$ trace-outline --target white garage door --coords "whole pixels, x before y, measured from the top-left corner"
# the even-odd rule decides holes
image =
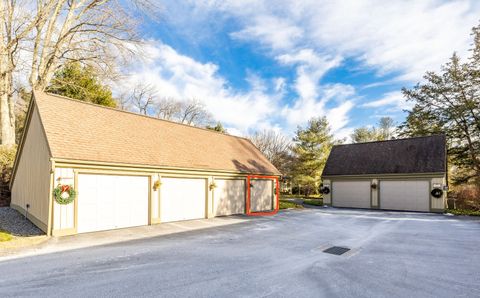
[[[81,233],[136,226],[148,225],[149,177],[131,176],[98,175],[86,174],[79,174],[78,179],[78,221],[77,232]]]
[[[370,181],[337,181],[332,183],[332,205],[336,207],[366,208],[371,208],[370,195],[371,189],[370,185]]]
[[[269,211],[273,210],[273,200],[274,196],[273,189],[273,180],[261,179],[254,179],[250,181],[252,185],[251,189],[250,198],[250,205],[251,203],[250,209],[252,212],[256,212]]]
[[[214,212],[215,216],[220,216],[236,214],[243,214],[245,211],[245,180],[241,179],[230,180],[228,179],[215,179],[216,187],[214,191]]]
[[[206,179],[176,178],[161,178],[160,197],[160,220],[163,222],[167,222],[205,218],[206,206]]]
[[[429,190],[430,186],[428,181],[380,181],[380,208],[383,209],[395,210],[414,211],[429,211]]]

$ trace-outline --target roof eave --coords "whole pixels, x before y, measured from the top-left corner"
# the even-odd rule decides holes
[[[199,172],[220,173],[224,173],[244,175],[264,175],[281,176],[281,172],[248,172],[236,171],[221,169],[192,168],[177,167],[173,166],[157,165],[133,164],[125,163],[108,162],[98,161],[93,161],[65,158],[54,157],[50,160],[54,161],[57,166],[67,165],[78,166],[99,166],[103,167],[126,168],[134,169],[165,170],[169,170],[188,171]]]

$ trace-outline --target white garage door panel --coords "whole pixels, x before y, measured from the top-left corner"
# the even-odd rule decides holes
[[[160,211],[160,218],[162,222],[167,222],[205,218],[206,204],[206,179],[174,178],[161,178]]]
[[[429,190],[430,186],[428,181],[380,181],[380,208],[383,209],[397,210],[412,211],[429,211]]]
[[[273,208],[273,180],[260,179],[256,180],[251,180],[252,187],[250,197],[251,207],[251,211],[254,212],[271,211]]]
[[[78,222],[77,232],[81,233],[144,225],[148,225],[148,206],[149,182],[148,177],[80,174],[78,177]]]
[[[245,211],[245,180],[241,180],[239,179],[235,180],[221,179],[215,179],[216,187],[214,191],[214,212],[215,216],[221,216],[237,214],[243,214]]]
[[[371,208],[370,195],[370,181],[339,181],[332,183],[332,198],[333,206],[338,207],[365,208]]]

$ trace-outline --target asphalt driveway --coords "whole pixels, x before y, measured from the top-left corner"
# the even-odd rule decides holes
[[[329,209],[308,209],[282,212],[274,217],[255,218],[233,225],[61,252],[0,262],[0,297],[17,296],[104,296],[223,297],[231,296],[274,297],[480,297],[480,220],[431,214],[399,213]],[[326,254],[321,251],[332,245],[346,246],[353,250],[341,256]]]

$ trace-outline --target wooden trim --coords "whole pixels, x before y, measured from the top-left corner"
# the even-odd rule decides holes
[[[158,224],[162,223],[160,219],[158,218],[152,218],[151,225],[156,224]]]
[[[78,234],[77,233],[77,229],[75,228],[70,228],[68,229],[52,230],[52,236],[57,237],[72,235]]]
[[[26,137],[27,134],[29,129],[32,116],[32,110],[34,109],[35,103],[34,97],[32,93],[32,95],[31,100],[28,107],[26,117],[24,128],[20,142],[18,145],[17,151],[15,157],[12,173],[9,185],[10,190],[12,190],[18,166],[21,156],[23,152],[23,149]]]
[[[344,175],[326,176],[322,176],[322,180],[326,179],[330,180],[335,179],[383,179],[392,177],[393,178],[404,178],[402,177],[409,178],[437,178],[444,177],[446,173],[440,172],[434,172],[430,173],[426,173],[406,174],[380,174],[352,175]]]
[[[74,188],[77,194],[77,196],[74,201],[74,229],[77,230],[78,228],[78,171],[76,170],[74,170]]]
[[[153,175],[150,175],[148,179],[148,195],[149,199],[148,202],[148,225],[151,225],[152,223],[153,217],[152,210],[152,206],[154,194],[153,187],[153,182],[154,178]]]
[[[44,223],[33,215],[34,214],[29,213],[28,214],[27,218],[34,224],[49,236],[51,235],[48,232],[48,225]],[[10,206],[12,208],[18,211],[19,212],[23,215],[25,214],[26,210],[22,207],[18,205],[12,203]]]
[[[113,167],[118,168],[123,168],[127,170],[132,168],[135,170],[159,172],[160,171],[171,171],[176,172],[181,171],[197,173],[209,173],[232,174],[244,176],[251,175],[268,175],[277,177],[281,176],[280,174],[260,173],[248,173],[236,171],[219,169],[185,168],[179,167],[159,166],[147,165],[135,164],[119,163],[111,162],[89,161],[79,160],[60,158],[52,158],[63,167],[68,167],[73,168],[77,167],[92,168],[109,168]]]
[[[54,209],[53,194],[53,190],[55,186],[55,180],[54,182],[55,176],[55,161],[50,161],[51,163],[50,178],[50,182],[48,198],[49,198],[48,207],[48,212],[47,217],[48,215],[47,235],[50,236],[52,232],[54,224],[53,222],[54,218]]]

